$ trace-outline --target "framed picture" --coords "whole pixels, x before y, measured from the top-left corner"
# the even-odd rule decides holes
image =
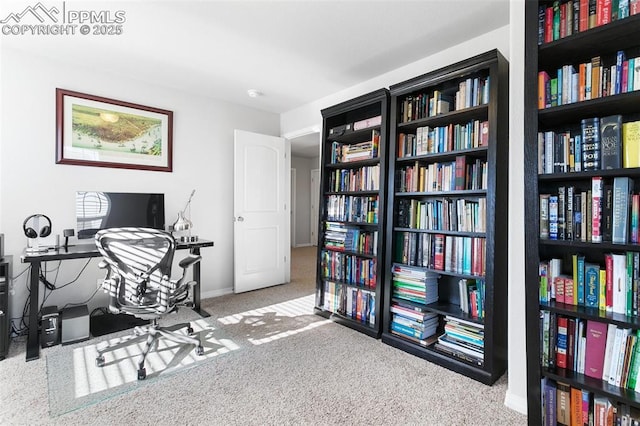
[[[63,164],[120,168],[172,172],[172,123],[173,115],[171,111],[56,88],[56,163]]]

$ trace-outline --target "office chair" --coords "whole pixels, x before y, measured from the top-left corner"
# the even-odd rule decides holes
[[[196,355],[203,355],[204,351],[199,337],[193,335],[194,330],[189,323],[180,324],[165,328],[158,326],[159,319],[176,310],[188,297],[189,289],[195,283],[186,279],[187,269],[201,260],[200,256],[190,255],[178,263],[183,270],[182,275],[178,280],[171,280],[171,270],[176,244],[174,237],[169,233],[154,229],[126,227],[100,230],[95,234],[95,240],[98,250],[104,258],[98,266],[108,271],[101,287],[110,295],[109,311],[113,313],[126,313],[144,320],[151,320],[149,325],[134,328],[135,336],[147,336],[146,344],[138,365],[138,380],[146,379],[145,359],[150,350],[157,346],[159,337],[163,337],[177,343],[195,345]],[[105,364],[104,353],[124,346],[120,344],[98,350],[96,361],[98,368]],[[176,331],[184,328],[187,330],[187,334]]]

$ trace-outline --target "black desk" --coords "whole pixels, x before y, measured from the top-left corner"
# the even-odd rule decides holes
[[[39,287],[39,276],[41,269],[41,262],[61,260],[82,259],[97,257],[102,257],[94,244],[80,244],[70,246],[66,249],[50,250],[46,252],[34,253],[30,253],[24,252],[21,257],[22,263],[30,263],[31,267],[30,276],[30,295],[29,328],[26,352],[26,360],[29,361],[39,358],[40,343],[38,337]],[[209,317],[208,313],[201,309],[201,291],[200,286],[201,274],[200,261],[193,266],[193,279],[196,283],[193,288],[193,299],[194,305],[193,310],[203,317]],[[177,249],[189,249],[190,253],[196,255],[200,255],[200,248],[205,247],[210,247],[214,245],[213,241],[205,240],[200,240],[188,243],[177,241]]]

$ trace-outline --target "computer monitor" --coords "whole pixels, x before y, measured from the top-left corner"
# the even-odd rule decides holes
[[[94,238],[96,231],[107,228],[133,226],[138,227],[145,227],[157,229],[164,229],[165,223],[164,194],[156,193],[133,193],[111,192],[80,191],[76,192],[76,218],[78,239]]]

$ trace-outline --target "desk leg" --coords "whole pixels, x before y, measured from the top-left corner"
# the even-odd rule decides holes
[[[39,283],[40,261],[31,262],[30,281],[30,299],[29,322],[29,327],[26,351],[26,361],[35,360],[39,358],[39,351],[40,347],[38,339],[38,321]]]
[[[196,283],[193,288],[193,297],[194,305],[193,310],[201,316],[204,317],[208,317],[211,315],[201,308],[201,269],[200,262],[198,262],[193,265],[193,279]],[[200,247],[192,247],[189,252],[194,255],[200,255]]]

